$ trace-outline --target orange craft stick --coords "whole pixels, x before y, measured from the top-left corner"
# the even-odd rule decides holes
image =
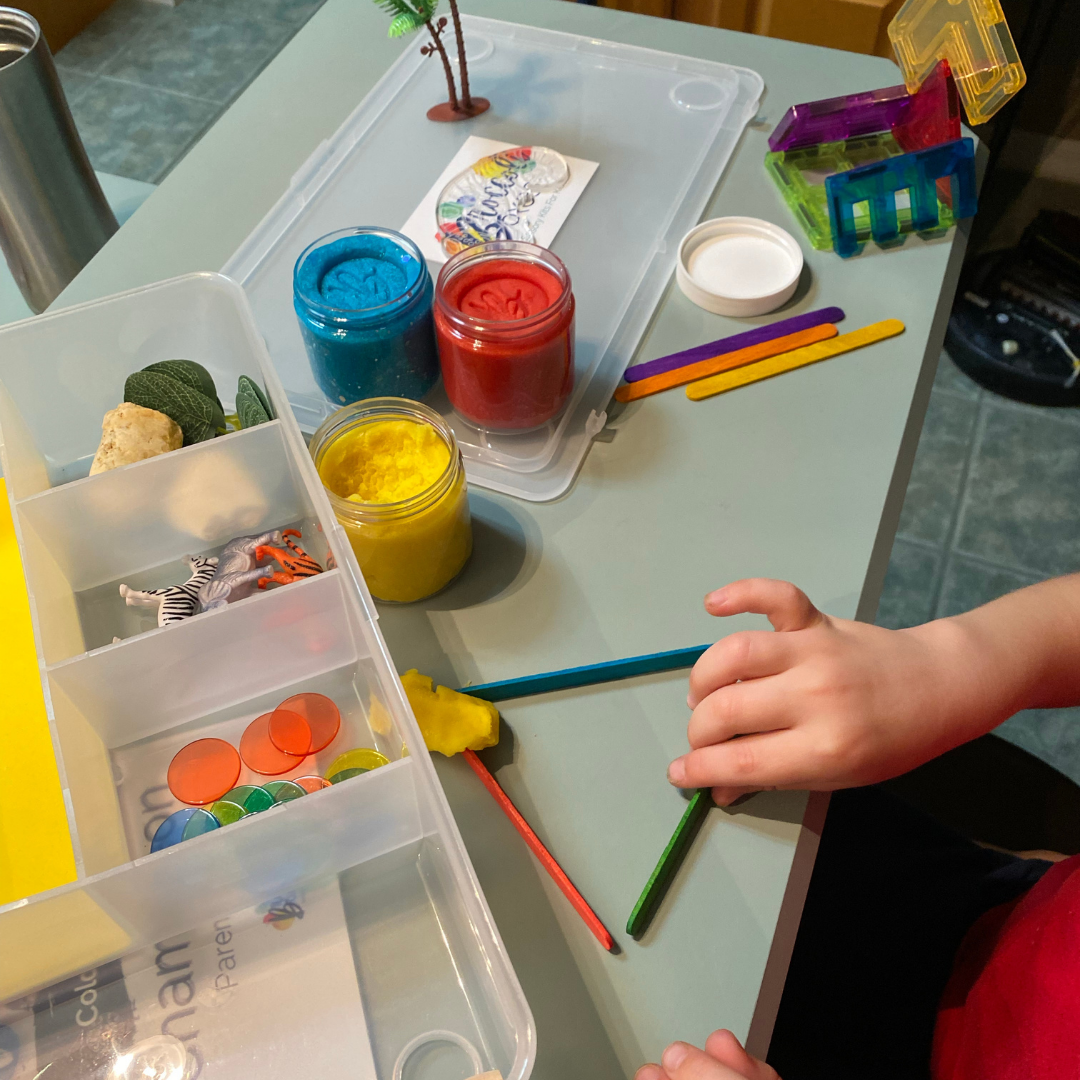
[[[620,386],[613,395],[617,401],[628,402],[761,360],[769,358],[834,337],[839,333],[836,325],[828,323],[728,353],[638,381]]]
[[[615,946],[613,938],[562,869],[519,812],[493,776],[472,749],[464,749],[463,755],[468,764],[500,806],[536,857],[603,947],[612,952]]]

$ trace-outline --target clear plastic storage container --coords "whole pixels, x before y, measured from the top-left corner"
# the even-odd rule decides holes
[[[425,118],[428,107],[446,98],[441,66],[420,55],[419,42],[410,45],[332,138],[318,147],[284,194],[223,268],[243,285],[302,430],[312,433],[340,403],[329,400],[315,382],[291,303],[293,264],[306,246],[327,232],[363,224],[400,230],[470,134],[517,145],[544,146],[600,165],[550,247],[569,269],[576,299],[575,384],[565,409],[544,425],[522,433],[491,430],[457,417],[441,390],[424,399],[448,418],[463,453],[470,482],[535,501],[553,499],[568,489],[593,437],[605,426],[607,405],[674,271],[679,240],[700,218],[748,120],[754,116],[764,87],[761,77],[749,69],[468,15],[462,17],[468,43],[471,92],[491,99],[492,110],[464,124],[435,124]]]
[[[75,883],[0,908],[0,1024],[36,1046],[36,1068],[67,1060],[65,1075],[88,1075],[91,1050],[122,1079],[138,1063],[164,1071],[136,1073],[184,1080],[197,1057],[218,1062],[205,1076],[390,1078],[407,1045],[431,1030],[446,1030],[509,1080],[528,1077],[534,1060],[534,1026],[373,616],[371,600],[348,543],[333,514],[239,286],[217,274],[194,274],[0,329],[0,422],[4,470],[31,599],[43,683],[79,872]],[[343,722],[336,740],[298,772],[321,772],[344,748],[374,746],[391,763],[151,855],[149,845],[158,823],[179,806],[164,781],[174,751],[205,735],[236,742],[249,721],[301,690],[326,694],[338,704]],[[213,374],[226,408],[241,373],[265,385],[280,419],[90,477],[103,415],[122,399],[125,376],[153,361],[177,357],[198,360]],[[303,545],[327,570],[169,626],[133,622],[117,593],[118,581],[146,587],[173,580],[184,555],[216,553],[232,537],[290,526],[302,529]],[[134,1017],[73,1048],[63,1034],[40,1026],[71,1003],[73,1032],[94,1012],[105,1017],[106,986],[115,1000],[127,995]],[[405,1077],[461,1076],[461,1042],[411,1056]],[[244,979],[224,962],[234,948]],[[173,1005],[150,1032],[147,1018]],[[188,1065],[168,1064],[187,1047]],[[265,782],[244,771],[239,782]]]

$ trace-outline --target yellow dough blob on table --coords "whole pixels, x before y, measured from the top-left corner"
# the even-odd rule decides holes
[[[377,599],[401,602],[416,601],[439,591],[460,572],[471,552],[472,538],[464,470],[439,431],[424,421],[396,417],[370,420],[342,431],[317,456],[317,467],[324,486],[339,498],[334,509],[347,534],[371,592]]]

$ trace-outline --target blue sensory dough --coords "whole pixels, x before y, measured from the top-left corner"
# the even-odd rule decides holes
[[[294,306],[315,379],[324,394],[339,406],[370,397],[391,396],[420,400],[435,386],[439,373],[432,316],[433,282],[417,245],[404,235],[388,229],[361,227],[330,233],[310,245],[298,258],[294,271]]]
[[[937,180],[948,177],[952,179],[952,213],[955,220],[973,216],[977,209],[973,139],[963,138],[830,175],[825,182],[834,250],[844,258],[859,254],[864,245],[859,241],[855,223],[855,204],[868,203],[872,238],[881,247],[904,242],[896,202],[896,193],[906,190],[910,196],[911,230],[923,233],[938,229],[940,224]]]

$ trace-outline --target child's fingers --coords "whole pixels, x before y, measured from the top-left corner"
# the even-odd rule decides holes
[[[684,1042],[675,1042],[668,1046],[662,1057],[663,1075],[670,1080],[747,1080],[746,1076],[734,1070],[703,1051]]]
[[[764,1062],[749,1055],[731,1031],[724,1029],[712,1032],[705,1044],[705,1052],[722,1064],[726,1065],[747,1080],[779,1080],[775,1071]]]
[[[665,1080],[664,1071],[657,1065],[650,1063],[640,1067],[635,1074],[634,1080]]]
[[[713,787],[710,793],[714,804],[719,807],[728,807],[738,799],[746,795],[753,793],[761,789],[749,788]]]
[[[671,763],[668,770],[668,780],[678,788],[727,787],[760,790],[768,788],[798,788],[806,776],[807,762],[814,758],[801,732],[789,730],[750,735],[694,750]]]
[[[688,741],[692,751],[713,744],[725,742],[739,735],[749,735],[786,729],[790,723],[790,696],[783,693],[782,686],[785,681],[772,676],[722,687],[710,694],[694,709],[688,724]]]
[[[790,666],[792,655],[790,639],[769,631],[748,631],[731,635],[712,646],[698,659],[690,674],[688,704],[693,709],[713,691],[741,680],[748,680],[778,673]]]
[[[705,600],[706,611],[717,616],[729,616],[742,613],[753,613],[766,615],[776,631],[790,631],[809,628],[820,623],[824,618],[804,593],[791,583],[769,578],[752,578],[734,582],[708,595]]]

